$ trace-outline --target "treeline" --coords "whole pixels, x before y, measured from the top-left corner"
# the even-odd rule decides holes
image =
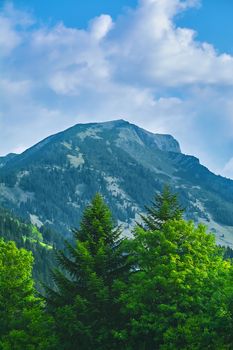
[[[0,350],[7,350],[120,350],[136,350],[213,349],[220,350],[233,348],[233,271],[231,260],[225,257],[231,254],[216,246],[214,236],[206,233],[206,228],[201,225],[195,227],[193,223],[182,220],[182,211],[175,195],[166,187],[162,193],[156,196],[152,206],[147,208],[147,214],[142,216],[142,222],[135,224],[133,238],[122,238],[121,228],[114,226],[111,213],[99,193],[94,197],[91,203],[84,211],[79,229],[74,231],[74,244],[67,243],[65,251],[58,251],[57,256],[58,268],[52,271],[52,278],[55,284],[54,288],[47,287],[44,297],[37,297],[31,275],[33,256],[24,249],[18,249],[13,242],[0,241]]]

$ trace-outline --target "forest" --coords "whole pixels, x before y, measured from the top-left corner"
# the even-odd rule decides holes
[[[84,210],[79,227],[73,230],[73,240],[50,249],[50,236],[55,233],[45,232],[46,241],[39,243],[40,232],[34,227],[30,227],[30,236],[27,232],[27,226],[23,227],[14,221],[0,239],[0,350],[152,350],[156,349],[167,350],[189,349],[194,350],[211,349],[215,350],[233,349],[233,280],[232,249],[217,246],[214,235],[210,233],[204,225],[185,220],[177,196],[166,185],[160,193],[156,194],[152,203],[141,216],[140,222],[136,222],[131,237],[124,237],[120,226],[115,225],[112,214],[101,195],[96,194],[89,205]],[[46,275],[42,289],[38,289],[35,280],[44,271]],[[51,266],[44,266],[44,258],[49,254],[56,254],[51,259]],[[34,258],[33,253],[37,255],[37,273],[33,270]],[[16,238],[13,231],[16,227],[20,228],[20,237]],[[6,231],[6,226],[0,225],[0,231]],[[2,211],[0,215],[7,217],[8,213]],[[36,237],[34,242],[31,237],[31,231]]]

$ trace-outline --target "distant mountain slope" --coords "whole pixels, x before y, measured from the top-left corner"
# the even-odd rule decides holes
[[[44,227],[39,230],[36,226],[26,222],[13,215],[10,211],[2,208],[0,208],[0,237],[7,241],[11,240],[16,242],[18,248],[24,248],[32,252],[34,257],[33,276],[36,282],[36,286],[40,289],[40,282],[46,283],[47,285],[51,285],[52,283],[50,276],[50,269],[55,263],[53,251],[53,242],[56,242],[57,238],[55,234],[49,230]],[[61,243],[58,239],[57,245],[61,247]]]
[[[123,120],[118,120],[113,122],[84,124],[79,124],[61,133],[51,136],[19,155],[13,157],[2,163],[0,170],[0,202],[2,206],[9,207],[17,214],[29,219],[39,227],[43,224],[53,227],[63,235],[69,235],[70,228],[77,226],[83,209],[97,190],[103,194],[118,221],[130,225],[137,216],[150,201],[156,191],[160,191],[163,185],[167,182],[180,196],[181,201],[186,210],[186,216],[197,221],[202,221],[215,231],[218,241],[225,244],[233,245],[233,181],[215,175],[199,163],[197,158],[182,154],[178,142],[170,135],[153,134]]]
[[[9,154],[8,155],[4,157],[0,157],[0,168],[4,166],[7,162],[11,160],[16,156],[17,156],[17,154],[11,153]]]

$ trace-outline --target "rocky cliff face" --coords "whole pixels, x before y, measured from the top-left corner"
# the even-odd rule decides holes
[[[65,131],[48,138],[21,154],[16,156],[0,159],[0,205],[11,208],[17,214],[29,219],[38,226],[44,225],[51,226],[63,235],[69,235],[70,229],[77,226],[83,209],[97,190],[102,193],[112,210],[116,219],[126,226],[130,226],[138,216],[138,213],[144,210],[144,205],[149,203],[156,191],[160,191],[165,183],[169,184],[179,194],[181,202],[186,209],[186,216],[193,219],[197,222],[201,221],[208,224],[215,233],[219,242],[226,244],[233,244],[233,218],[232,214],[233,182],[213,174],[200,164],[197,158],[182,154],[178,142],[170,135],[153,134],[123,120],[103,123],[79,124]]]

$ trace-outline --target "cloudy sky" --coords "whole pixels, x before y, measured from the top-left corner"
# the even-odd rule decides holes
[[[47,136],[80,122],[101,121],[123,118],[154,132],[169,133],[179,140],[183,152],[199,157],[202,163],[215,172],[233,178],[233,26],[231,17],[233,12],[233,1],[225,0],[114,0],[52,0],[48,1],[34,0],[26,0],[4,1],[0,0],[0,156],[12,152],[20,152]]]

